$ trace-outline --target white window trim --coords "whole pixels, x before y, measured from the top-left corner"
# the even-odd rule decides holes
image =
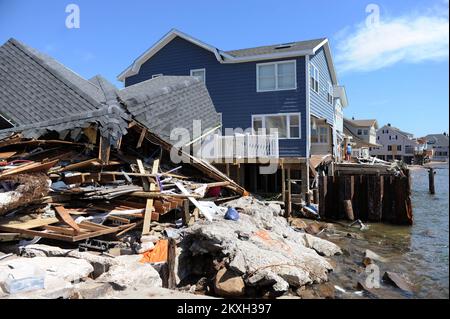
[[[331,82],[329,81],[328,82],[328,86],[327,97],[327,101],[330,105],[334,105],[333,104],[334,88]],[[328,94],[332,95],[331,96],[331,101],[332,102],[328,101]],[[331,88],[331,93],[330,91]]]
[[[280,140],[297,140],[301,139],[301,114],[299,111],[298,113],[294,112],[292,113],[283,113],[263,114],[252,114],[251,118],[252,126],[252,130],[255,131],[253,126],[254,120],[255,117],[262,118],[262,129],[266,130],[265,129],[265,117],[268,116],[286,116],[287,122],[287,137],[284,138],[282,137],[277,138]],[[299,132],[299,137],[290,137],[290,115],[298,115],[299,117],[299,126],[298,124]]]
[[[312,86],[311,89],[311,90],[317,94],[318,95],[319,95],[320,89],[320,73],[319,68],[316,67],[314,63],[310,62],[310,64],[313,68],[317,70],[317,74],[318,80],[317,78],[318,85],[317,90],[316,92]],[[310,68],[308,68],[309,75],[308,79],[310,83],[311,75]]]
[[[153,79],[164,75],[161,73],[157,74],[153,74],[152,76],[152,80]]]
[[[328,125],[317,125],[316,123],[316,127],[317,135],[319,141],[317,142],[311,142],[311,144],[318,145],[329,145],[330,143],[330,129]],[[319,128],[320,128],[323,127],[327,128],[327,142],[321,142],[320,139]]]
[[[268,92],[279,91],[296,90],[297,88],[297,74],[296,70],[297,70],[296,60],[288,60],[284,61],[274,62],[260,63],[256,64],[256,91],[259,92]],[[294,64],[294,81],[295,85],[294,88],[279,89],[278,86],[278,65],[280,64],[284,64],[291,63],[293,62]],[[259,88],[259,66],[263,66],[261,65],[275,65],[275,89],[261,90]]]
[[[199,69],[191,69],[190,72],[190,76],[194,76],[193,73],[196,72],[203,71],[204,73],[204,81],[206,84],[206,70],[205,68],[201,68]]]

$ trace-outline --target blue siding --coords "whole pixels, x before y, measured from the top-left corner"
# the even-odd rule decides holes
[[[141,66],[139,73],[126,79],[124,85],[128,86],[151,78],[153,74],[176,75],[189,75],[191,69],[206,68],[206,84],[217,111],[222,113],[223,128],[239,128],[246,129],[251,127],[251,114],[263,114],[297,112],[301,112],[301,139],[280,140],[280,156],[306,156],[306,106],[305,57],[297,57],[297,89],[293,90],[270,92],[256,92],[256,62],[229,64],[222,64],[217,61],[214,54],[183,39],[176,37]],[[269,61],[257,61],[263,63]]]
[[[319,93],[317,93],[310,88],[310,109],[311,115],[326,119],[329,124],[334,125],[334,106],[327,102],[328,82],[332,83],[331,76],[329,71],[328,64],[323,48],[320,48],[315,55],[310,57],[310,62],[319,69]]]

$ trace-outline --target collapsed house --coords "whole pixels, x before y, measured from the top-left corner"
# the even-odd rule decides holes
[[[253,201],[246,190],[208,163],[180,149],[175,152],[185,160],[179,164],[172,161],[173,143],[171,132],[177,128],[184,128],[193,136],[193,120],[201,120],[203,128],[214,128],[221,123],[204,83],[193,77],[177,76],[162,76],[119,90],[99,75],[87,81],[54,60],[11,38],[0,49],[0,116],[5,127],[0,132],[0,221],[1,241],[15,242],[21,239],[33,239],[21,244],[20,254],[30,257],[41,257],[86,259],[94,268],[85,267],[77,279],[91,277],[116,284],[123,281],[125,286],[138,277],[145,264],[152,264],[163,280],[149,275],[155,285],[173,288],[206,277],[215,280],[216,294],[223,296],[244,296],[251,286],[283,293],[292,288],[325,281],[332,266],[324,257],[340,253],[340,249],[333,243],[290,229],[279,203]],[[58,248],[47,249],[45,245],[35,245],[40,239],[98,253],[95,257]],[[242,284],[240,290],[231,292],[221,284],[229,278]],[[22,262],[13,263],[7,260],[0,261],[0,267],[11,272]],[[124,254],[132,254],[131,262],[110,261],[125,258]],[[283,251],[266,258],[260,258],[281,247]],[[231,218],[228,213],[229,208],[236,211]],[[98,272],[98,262],[105,266]],[[244,256],[250,253],[253,257],[247,260]]]

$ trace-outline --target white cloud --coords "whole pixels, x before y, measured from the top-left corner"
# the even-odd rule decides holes
[[[357,71],[371,71],[387,67],[399,62],[416,63],[427,61],[438,61],[448,59],[449,53],[449,33],[448,0],[438,6],[424,10],[422,14],[411,14],[393,18],[384,19],[382,14],[377,26],[367,26],[366,23],[361,23],[351,30],[346,28],[337,35],[336,65],[340,72]]]

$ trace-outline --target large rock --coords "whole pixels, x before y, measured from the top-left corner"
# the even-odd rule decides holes
[[[411,292],[412,292],[414,288],[412,284],[413,283],[410,283],[408,279],[396,273],[387,271],[389,272],[384,272],[383,279],[384,281],[394,286],[399,288],[404,291]]]
[[[162,287],[162,281],[157,271],[148,263],[141,263],[140,260],[143,257],[139,255],[125,255],[114,258],[117,263],[110,267],[109,271],[96,278],[97,282],[108,282],[116,285],[123,289],[130,287],[136,286],[140,284],[147,285],[151,287]]]
[[[231,270],[227,270],[226,268],[222,268],[217,272],[216,277],[214,283],[214,288],[217,295],[224,297],[236,297],[243,296],[245,292],[245,285],[243,280],[241,276],[237,275],[236,273]]]
[[[365,258],[367,258],[373,261],[373,260],[381,262],[383,262],[383,263],[387,261],[387,259],[368,249],[366,249],[365,252]]]

